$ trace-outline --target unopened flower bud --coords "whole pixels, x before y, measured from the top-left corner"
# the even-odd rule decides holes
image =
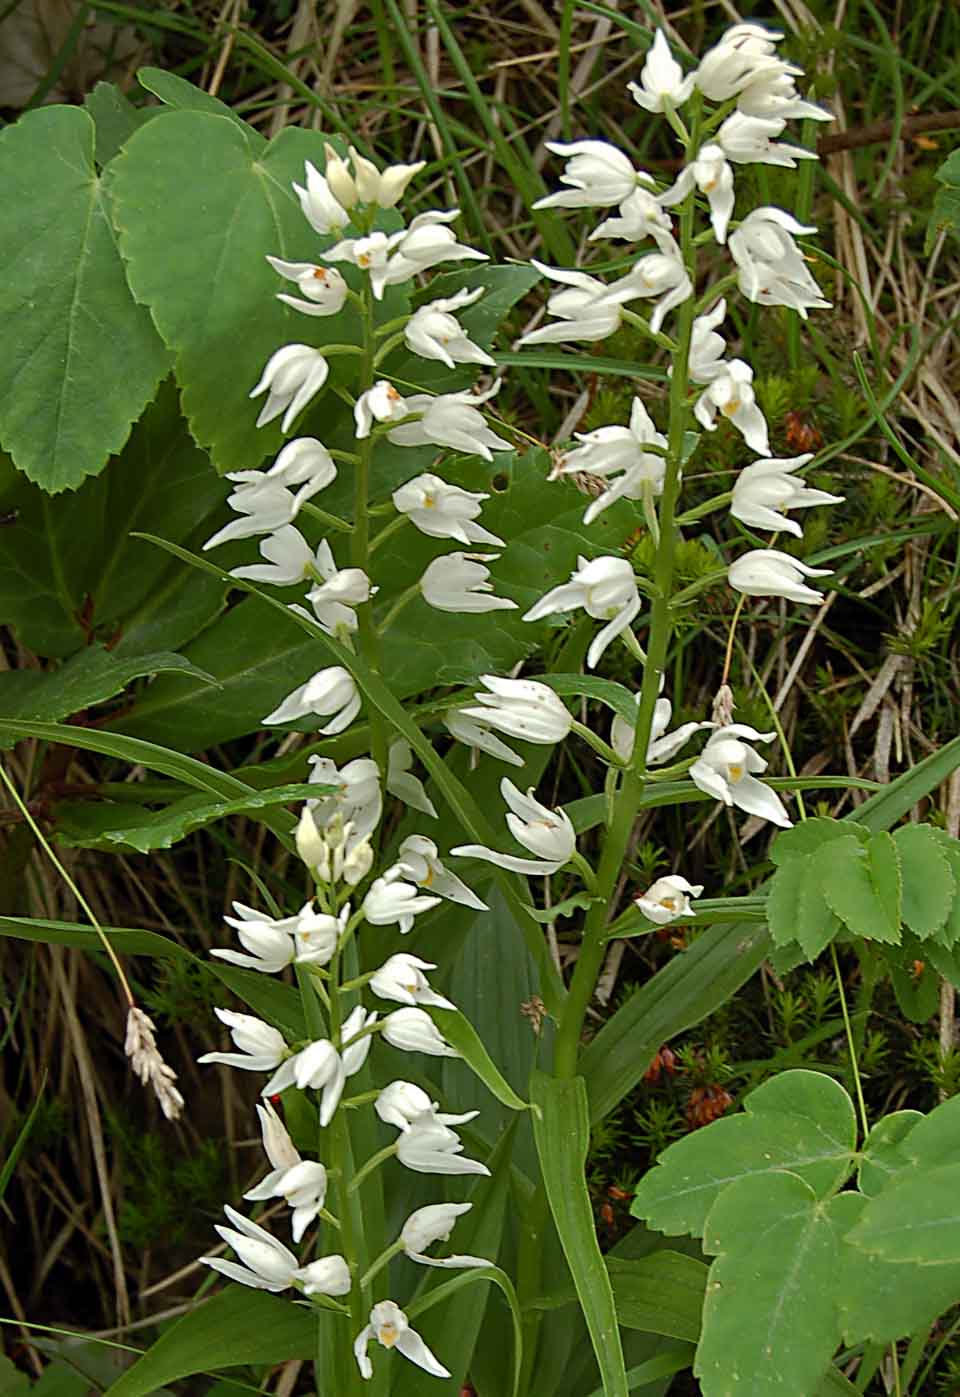
[[[327,861],[327,850],[326,841],[317,826],[309,805],[304,805],[295,833],[295,841],[298,854],[308,868],[317,869]]]
[[[325,148],[326,163],[324,174],[330,189],[338,203],[345,209],[351,209],[358,201],[358,190],[347,163],[330,145],[326,143]]]
[[[360,883],[370,870],[374,857],[372,848],[368,840],[364,839],[353,847],[344,859],[342,867],[342,880],[352,887]]]

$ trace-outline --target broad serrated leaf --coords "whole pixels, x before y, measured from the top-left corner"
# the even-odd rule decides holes
[[[809,881],[807,863],[808,855],[789,858],[779,865],[770,881],[766,907],[769,930],[776,945],[785,946],[799,939],[799,907],[801,894]]]
[[[73,656],[57,669],[48,671],[26,670],[10,671],[0,674],[0,715],[5,719],[28,718],[41,721],[56,721],[108,700],[120,693],[135,679],[163,672],[177,672],[202,685],[215,685],[217,681],[180,655],[163,652],[121,658],[102,646],[92,646]]]
[[[800,822],[788,830],[778,832],[771,846],[770,857],[775,866],[781,867],[790,861],[816,853],[823,845],[835,840],[848,838],[853,833],[864,839],[866,835],[853,822],[825,817],[815,817]]]
[[[225,587],[215,579],[197,575],[129,533],[149,522],[171,539],[184,544],[205,536],[211,515],[222,499],[223,488],[206,457],[192,442],[181,417],[175,387],[169,381],[135,427],[123,451],[97,478],[86,481],[63,508],[21,475],[2,499],[0,508],[16,515],[16,525],[0,529],[0,623],[14,627],[21,642],[40,656],[66,657],[95,639],[107,642],[116,657],[177,649],[201,630],[222,607]]]
[[[314,1359],[317,1341],[317,1320],[312,1310],[261,1291],[233,1285],[195,1308],[162,1334],[155,1344],[108,1390],[108,1397],[146,1397],[164,1384],[197,1373],[209,1373],[220,1368],[249,1364],[274,1365],[291,1358]]]
[[[817,857],[818,873],[827,903],[853,934],[871,940],[897,944],[900,938],[899,906],[891,907],[882,900],[872,876],[869,849],[858,839],[852,835],[845,838],[830,840],[820,851]]]
[[[817,1390],[840,1338],[835,1293],[839,1240],[830,1201],[822,1202],[804,1180],[791,1172],[735,1181],[724,1190],[710,1211],[704,1238],[705,1250],[717,1254],[708,1279],[701,1336],[694,1368],[705,1397],[730,1397],[747,1392],[753,1397],[807,1397]]]
[[[897,1111],[884,1117],[873,1126],[862,1148],[862,1154],[858,1172],[858,1185],[863,1195],[872,1196],[880,1192],[900,1170],[910,1165],[911,1161],[903,1147],[904,1141],[918,1123],[925,1119],[922,1113],[911,1110]]]
[[[0,135],[0,245],[5,271],[0,290],[0,329],[6,349],[0,364],[0,439],[20,469],[50,494],[74,488],[103,468],[109,456],[119,451],[169,366],[170,358],[145,311],[131,296],[110,218],[104,184],[94,165],[95,126],[87,112],[78,107],[52,107],[28,113]]]
[[[630,1212],[669,1236],[684,1233],[702,1235],[709,1211],[723,1191],[736,1181],[761,1177],[775,1171],[789,1170],[803,1179],[818,1197],[828,1196],[849,1174],[856,1143],[856,1123],[853,1105],[843,1087],[825,1075],[799,1068],[773,1077],[745,1098],[743,1114],[723,1118],[669,1146],[639,1183]]]
[[[929,825],[909,824],[896,830],[890,838],[899,854],[903,880],[903,895],[902,912],[903,920],[913,933],[921,938],[932,935],[945,923],[956,896],[957,886],[938,834]]]
[[[316,255],[316,238],[304,219],[290,187],[293,180],[302,178],[305,160],[322,158],[322,139],[315,133],[288,127],[265,149],[255,143],[235,119],[194,110],[170,111],[134,135],[116,161],[115,213],[131,285],[138,300],[148,305],[162,338],[176,352],[176,371],[185,412],[198,443],[209,448],[221,471],[256,467],[282,440],[277,422],[258,430],[255,422],[262,399],[255,406],[248,398],[270,356],[285,343],[302,342],[319,347],[332,342],[357,342],[356,314],[349,308],[326,320],[301,316],[275,300],[282,284],[265,259],[267,253],[296,262]]]
[[[103,167],[117,154],[124,144],[143,123],[159,114],[157,108],[135,107],[126,96],[115,84],[100,80],[85,97],[83,105],[93,120],[95,127],[95,158],[98,165]]]
[[[868,1342],[884,1345],[928,1329],[940,1314],[960,1298],[960,1264],[932,1266],[889,1261],[842,1241],[836,1293],[844,1339],[848,1346]],[[868,1201],[854,1193],[845,1193],[833,1201],[842,1236],[859,1222]]]
[[[797,939],[808,960],[812,961],[835,939],[842,929],[842,924],[827,902],[820,883],[814,876],[809,876],[801,888],[797,911]]]
[[[258,811],[319,796],[323,789],[313,784],[297,784],[250,793],[235,800],[212,799],[202,794],[190,794],[158,811],[106,801],[96,803],[66,802],[58,805],[56,811],[57,841],[68,846],[108,849],[128,848],[140,853],[169,848],[195,830],[234,815],[245,814],[255,819]]]
[[[954,947],[960,939],[960,842],[943,831],[934,829],[934,833],[947,862],[954,880],[956,892],[946,919],[935,935],[935,939],[947,948]]]
[[[531,1097],[534,1107],[534,1132],[544,1183],[556,1227],[578,1294],[607,1397],[624,1397],[628,1390],[616,1311],[610,1280],[597,1241],[592,1207],[584,1175],[589,1139],[589,1122],[586,1091],[581,1077],[565,1080],[553,1078],[537,1070],[531,1076]]]
[[[953,1163],[936,1168],[918,1167],[899,1175],[878,1195],[867,1202],[860,1220],[847,1237],[850,1245],[891,1262],[914,1262],[923,1265],[956,1264],[960,1251],[960,1164]]]

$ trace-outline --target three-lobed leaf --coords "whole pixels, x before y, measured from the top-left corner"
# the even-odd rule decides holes
[[[660,1156],[657,1164],[640,1182],[630,1211],[664,1233],[702,1235],[713,1204],[730,1185],[741,1180],[755,1181],[773,1172],[788,1170],[800,1177],[818,1198],[827,1196],[847,1177],[855,1154],[856,1124],[853,1105],[843,1087],[825,1075],[800,1068],[773,1077],[746,1097],[744,1113],[722,1119],[674,1143]]]
[[[96,475],[120,448],[169,367],[170,357],[144,308],[136,304],[128,286],[109,215],[107,178],[98,174],[94,161],[95,123],[83,108],[54,106],[28,113],[0,135],[0,243],[5,271],[0,290],[0,330],[6,347],[0,363],[0,439],[20,469],[50,494],[78,487],[87,476]]]

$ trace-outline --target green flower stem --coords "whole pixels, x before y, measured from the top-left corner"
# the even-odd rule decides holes
[[[336,355],[353,354],[362,354],[365,352],[362,346],[350,344],[335,344],[322,346],[321,352],[325,358]]]
[[[375,442],[371,434],[360,443],[359,457],[355,470],[354,516],[350,555],[352,565],[368,573],[370,553],[369,501],[370,469]],[[379,672],[379,649],[377,632],[373,621],[371,601],[357,608],[358,625],[357,638],[360,655],[372,671]],[[375,330],[370,293],[366,290],[363,294],[363,311],[364,343],[359,388],[360,394],[372,387],[374,380]],[[382,714],[370,707],[371,754],[383,776],[387,770],[387,736]]]
[[[703,592],[709,589],[725,579],[727,575],[727,567],[710,572],[676,593],[672,600],[672,607],[678,608],[690,602]]]
[[[677,525],[683,527],[729,504],[733,497],[733,491],[727,491],[712,497],[706,501],[677,516],[675,521]]]
[[[647,648],[648,660],[644,669],[631,765],[621,776],[597,876],[598,901],[587,910],[580,953],[557,1030],[554,1064],[555,1075],[564,1079],[576,1075],[583,1021],[606,954],[606,927],[613,896],[625,861],[642,795],[652,721],[672,628],[671,600],[677,532],[675,524],[685,433],[688,423],[689,355],[695,306],[692,295],[678,310],[677,340],[669,398],[668,456],[659,515],[660,537],[655,558],[654,579],[657,594],[653,597]],[[696,254],[693,245],[694,194],[689,194],[680,207],[680,243],[682,255],[694,286],[696,282]],[[692,158],[698,146],[700,109],[694,104],[688,158]]]
[[[386,632],[399,614],[420,592],[419,581],[401,593],[385,616],[379,627],[379,633],[382,634]]]
[[[653,331],[648,322],[643,316],[622,306],[621,311],[623,320],[638,329],[647,337],[655,342],[670,353],[676,353],[678,346],[670,337],[660,332]],[[648,449],[657,454],[657,447],[653,446]]]
[[[376,352],[374,359],[374,365],[377,366],[396,348],[404,341],[404,331],[398,331],[387,338],[379,347]]]
[[[370,553],[375,552],[386,541],[409,522],[408,515],[400,513],[377,533],[370,543]]]
[[[589,861],[576,849],[571,858],[570,863],[578,870],[588,890],[592,892],[596,890],[596,873]]]
[[[354,465],[358,464],[360,459],[357,453],[334,448],[328,448],[328,454],[336,461],[341,461],[347,464]]]
[[[388,1146],[369,1158],[363,1166],[357,1171],[347,1187],[347,1192],[351,1197],[353,1204],[357,1206],[357,1191],[364,1181],[380,1166],[397,1153],[397,1145],[395,1143]]]
[[[736,274],[731,274],[724,277],[719,281],[710,286],[699,299],[694,302],[694,315],[700,315],[709,307],[715,304],[718,299],[738,285],[738,278]]]
[[[300,511],[317,519],[328,527],[344,532],[350,533],[353,527],[349,522],[342,519],[338,516],[332,514],[307,501],[300,505]]]
[[[590,728],[576,720],[572,720],[571,731],[575,733],[588,743],[603,759],[611,765],[619,767],[624,764],[613,749],[602,739],[594,733]]]
[[[392,1259],[404,1251],[404,1245],[402,1241],[398,1240],[388,1247],[375,1259],[361,1279],[361,1286],[368,1287],[376,1275],[387,1266]]]

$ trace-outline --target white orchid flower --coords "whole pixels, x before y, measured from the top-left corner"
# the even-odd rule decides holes
[[[438,855],[437,845],[427,837],[413,834],[402,841],[394,867],[398,870],[401,876],[443,898],[480,911],[490,910],[486,904],[470,890],[462,880],[445,868]]]
[[[295,343],[281,347],[271,356],[259,380],[248,396],[254,398],[265,392],[269,395],[257,418],[256,426],[261,427],[283,414],[281,428],[286,433],[293,422],[325,384],[329,373],[328,362],[319,350],[307,345]]]
[[[418,1007],[404,1007],[387,1015],[382,1024],[383,1039],[392,1046],[402,1051],[421,1052],[431,1056],[459,1058],[461,1054],[445,1040],[427,1013]]]
[[[443,1123],[431,1110],[411,1119],[406,1130],[402,1131],[396,1142],[397,1158],[401,1164],[415,1172],[455,1176],[466,1175],[489,1176],[490,1171],[485,1165],[463,1155],[463,1144],[456,1132]]]
[[[744,360],[734,359],[723,364],[723,372],[715,376],[698,399],[694,409],[696,418],[707,431],[716,430],[715,418],[718,412],[732,423],[752,450],[765,457],[769,454],[768,428],[765,417],[757,404],[752,384],[753,370]]]
[[[363,901],[362,908],[365,919],[372,925],[386,925],[397,924],[401,934],[407,934],[413,926],[415,917],[439,904],[440,897],[422,896],[415,885],[395,879],[381,877],[374,880]]]
[[[372,1042],[372,1035],[369,1031],[376,1023],[379,1016],[377,1011],[365,1011],[362,1005],[357,1005],[341,1026],[341,1058],[346,1078],[355,1075],[365,1064]]]
[[[311,162],[307,161],[305,165],[305,187],[294,183],[293,188],[298,198],[304,216],[317,234],[326,235],[345,227],[350,222],[349,209],[340,203],[334,193],[326,176],[320,174]]]
[[[552,744],[563,740],[571,730],[573,719],[560,698],[549,686],[532,680],[513,679],[491,675],[481,675],[481,680],[490,693],[477,692],[473,696],[481,707],[460,709],[460,713],[467,718],[497,729],[511,736],[539,744]]]
[[[378,997],[410,1006],[429,1005],[449,1009],[456,1007],[452,1002],[431,989],[424,971],[436,969],[436,965],[411,955],[400,953],[392,956],[375,972],[369,983],[370,991]]]
[[[676,244],[667,251],[651,252],[639,258],[626,276],[609,288],[611,293],[618,294],[624,300],[629,299],[659,297],[650,317],[650,330],[658,334],[667,314],[693,295],[693,286]]]
[[[244,1265],[219,1257],[201,1257],[200,1261],[236,1282],[254,1288],[278,1293],[293,1286],[301,1287],[308,1294],[344,1295],[350,1290],[352,1280],[344,1257],[337,1255],[321,1258],[302,1268],[293,1253],[264,1229],[227,1205],[223,1210],[235,1227],[216,1226],[215,1230],[240,1258]]]
[[[424,472],[397,489],[392,496],[393,503],[398,512],[407,516],[417,529],[430,537],[451,538],[468,546],[478,543],[501,547],[504,541],[475,522],[481,511],[481,503],[489,498],[489,494],[472,492],[447,483],[437,476]]]
[[[325,161],[325,177],[332,194],[345,209],[352,209],[359,200],[360,196],[348,162],[329,143],[325,143],[324,149]]]
[[[609,285],[582,271],[551,268],[533,259],[531,264],[543,275],[564,285],[565,289],[550,295],[546,307],[547,314],[557,318],[557,322],[526,334],[517,341],[518,346],[546,343],[571,342],[581,340],[590,342],[607,338],[621,326],[622,304],[646,293],[627,277]]]
[[[262,1089],[261,1095],[268,1098],[276,1095],[294,1085],[300,1090],[312,1089],[322,1091],[318,1123],[325,1129],[336,1111],[343,1089],[346,1073],[341,1057],[329,1040],[321,1039],[310,1043],[300,1051],[285,1060]]]
[[[797,168],[797,159],[818,159],[816,151],[777,142],[775,138],[784,132],[785,118],[752,116],[738,110],[724,121],[716,133],[715,140],[728,159],[736,163],[759,163],[790,168]]]
[[[276,920],[239,902],[233,902],[234,917],[225,916],[224,921],[236,930],[241,944],[249,955],[227,949],[213,948],[210,955],[243,967],[269,974],[277,973],[294,960],[296,948],[292,933],[300,915]]]
[[[287,1046],[283,1035],[276,1029],[253,1016],[215,1008],[214,1013],[229,1029],[235,1045],[240,1051],[236,1053],[211,1052],[197,1059],[199,1064],[215,1063],[253,1071],[272,1071],[284,1058],[287,1052]]]
[[[507,824],[516,841],[536,855],[534,860],[506,854],[478,845],[459,846],[451,850],[452,855],[476,858],[513,872],[524,874],[552,875],[570,861],[576,846],[576,835],[567,813],[561,809],[548,809],[535,799],[532,786],[524,796],[506,777],[500,783],[501,793],[509,808],[506,818]]]
[[[266,473],[267,478],[275,480],[288,487],[308,484],[312,486],[311,494],[331,484],[337,477],[336,466],[327,448],[315,437],[294,438],[284,446]]]
[[[709,313],[695,318],[692,329],[688,368],[690,379],[697,384],[709,384],[726,373],[727,365],[723,357],[727,347],[722,336],[715,332],[726,316],[726,301],[722,297]]]
[[[276,298],[301,313],[315,317],[326,317],[339,313],[347,299],[348,287],[342,275],[335,269],[326,268],[310,263],[285,261],[268,255],[266,260],[281,277],[296,284],[301,293],[301,298],[284,293],[278,293]]]
[[[353,612],[355,607],[368,601],[376,591],[365,572],[358,568],[338,569],[329,544],[324,540],[318,545],[314,567],[322,579],[309,589],[307,596],[317,620],[327,633],[335,634],[338,627],[344,624],[343,611]],[[348,630],[356,630],[357,624],[354,614],[346,624]]]
[[[730,252],[738,268],[738,283],[741,291],[749,301],[764,305],[780,305],[792,308],[805,320],[809,309],[828,308],[831,304],[823,298],[819,287],[807,268],[803,255],[793,240],[793,235],[815,233],[815,227],[801,224],[790,215],[776,207],[766,206],[752,211],[729,237]]]
[[[349,823],[351,829],[346,841],[347,845],[361,842],[371,835],[379,823],[382,813],[382,799],[379,768],[371,758],[356,758],[339,769],[330,758],[314,756],[307,759],[311,769],[308,782],[337,787],[336,790],[309,802],[314,818],[321,829],[325,830],[335,821],[339,821],[342,829]]]
[[[388,432],[388,440],[393,444],[405,446],[433,445],[446,447],[470,455],[478,455],[489,462],[493,460],[492,452],[513,450],[512,444],[494,433],[476,406],[485,403],[499,391],[501,380],[497,379],[488,391],[476,394],[468,391],[437,395],[415,394],[405,400],[408,412],[420,414],[418,420],[401,424]]]
[[[428,797],[422,781],[412,774],[413,754],[410,744],[401,738],[391,741],[388,751],[388,766],[385,781],[386,790],[411,808],[419,811],[433,818],[437,818],[437,811]]]
[[[583,434],[575,434],[581,446],[565,453],[555,474],[562,476],[585,471],[604,479],[616,476],[611,485],[590,503],[582,518],[587,526],[603,511],[620,498],[639,499],[647,492],[654,496],[662,493],[666,467],[665,457],[645,449],[652,445],[667,449],[667,438],[657,431],[641,399],[634,397],[629,426],[602,427]]]
[[[396,388],[387,380],[378,380],[372,387],[361,394],[354,405],[355,433],[356,440],[363,440],[369,436],[375,422],[399,421],[410,414],[411,410],[406,401]]]
[[[405,1314],[393,1301],[385,1300],[375,1305],[370,1313],[370,1321],[357,1336],[354,1343],[354,1352],[362,1377],[366,1379],[372,1378],[373,1368],[367,1353],[370,1342],[374,1338],[386,1349],[395,1349],[410,1361],[431,1375],[442,1378],[450,1377],[450,1373],[435,1357],[418,1333],[410,1327]]]
[[[648,173],[636,170],[627,156],[615,146],[602,140],[588,139],[570,143],[546,142],[546,149],[567,159],[566,169],[559,179],[567,188],[537,200],[532,206],[536,210],[555,207],[573,208],[609,206],[623,202],[643,183],[652,186],[656,183]]]
[[[780,799],[772,789],[757,779],[756,774],[765,770],[768,763],[746,743],[750,741],[769,742],[777,735],[773,732],[764,734],[745,724],[730,724],[715,731],[710,737],[702,754],[690,769],[689,776],[700,790],[727,805],[768,820],[781,827],[790,827],[792,823]]]
[[[225,525],[203,544],[203,552],[226,542],[274,532],[291,522],[296,516],[302,503],[323,487],[315,481],[305,481],[295,494],[283,481],[259,470],[228,472],[227,477],[236,487],[227,498],[227,505],[242,517]]]
[[[751,527],[775,531],[785,530],[802,537],[802,527],[780,511],[843,502],[844,497],[838,497],[823,491],[807,487],[803,481],[794,477],[792,473],[808,463],[814,457],[812,452],[792,458],[770,458],[756,462],[740,471],[734,486],[730,510],[732,516]]]
[[[794,78],[795,68],[784,71],[772,70],[755,77],[737,96],[737,109],[746,116],[770,119],[810,119],[824,121],[834,121],[833,115],[814,103],[802,99],[798,96]]]
[[[281,527],[260,541],[259,551],[268,562],[231,569],[230,575],[280,586],[297,585],[310,575],[316,564],[316,558],[313,550],[296,527],[288,524]]]
[[[271,1103],[256,1106],[260,1121],[264,1148],[273,1169],[260,1183],[243,1195],[247,1201],[263,1201],[274,1197],[283,1198],[293,1210],[292,1233],[294,1242],[300,1242],[307,1226],[320,1214],[325,1202],[327,1187],[327,1173],[321,1162],[303,1161]]]
[[[663,29],[658,29],[641,70],[640,83],[631,82],[627,86],[635,102],[646,111],[652,113],[663,113],[667,104],[673,109],[688,101],[694,86],[694,74],[684,77],[681,66],[673,57]]]
[[[664,210],[656,196],[641,188],[636,188],[619,206],[618,215],[605,220],[589,234],[588,242],[604,238],[638,242],[652,236],[663,252],[670,253],[674,244],[671,218]]]
[[[462,363],[495,366],[495,360],[485,351],[470,340],[452,313],[473,304],[484,294],[485,288],[480,287],[473,290],[465,289],[448,298],[442,298],[429,302],[416,310],[404,329],[405,344],[412,352],[423,358],[442,362],[451,369]]]
[[[515,766],[524,766],[524,759],[493,733],[484,727],[474,718],[467,717],[463,710],[447,709],[443,717],[444,725],[455,739],[472,749],[471,762],[482,751],[499,760]]]
[[[329,722],[317,730],[324,735],[333,735],[344,730],[359,713],[361,706],[360,694],[349,672],[341,666],[333,666],[320,671],[284,699],[280,705],[262,720],[264,726],[290,722],[309,716],[331,717]]]
[[[375,232],[360,239],[346,239],[323,253],[323,259],[330,262],[345,261],[369,273],[371,286],[375,299],[381,299],[387,286],[407,281],[418,273],[442,262],[469,259],[488,260],[487,255],[457,242],[455,235],[446,225],[459,216],[459,209],[445,212],[429,211],[414,218],[409,227],[391,235]]]
[[[672,874],[658,879],[643,893],[634,898],[635,905],[649,921],[659,925],[666,925],[682,917],[692,916],[693,912],[690,903],[691,898],[699,897],[703,890],[703,885],[693,885],[680,875]]]
[[[718,143],[710,143],[701,147],[695,160],[684,168],[675,183],[658,198],[665,208],[679,203],[695,188],[707,196],[711,221],[717,242],[724,244],[735,201],[733,172],[723,148]]]
[[[293,934],[296,946],[295,963],[325,965],[329,963],[344,932],[350,913],[349,903],[345,905],[337,916],[315,911],[309,902],[299,916]]]
[[[747,552],[730,565],[727,576],[731,586],[748,596],[761,597],[775,596],[802,603],[818,603],[823,601],[823,594],[803,583],[803,577],[818,577],[831,575],[832,570],[814,568],[784,552],[774,549],[760,549]]]
[[[627,630],[640,609],[640,599],[632,566],[628,560],[617,557],[602,557],[589,560],[578,556],[578,567],[568,582],[553,588],[523,615],[523,620],[532,622],[549,615],[582,608],[590,617],[608,622],[591,642],[587,656],[587,668],[595,668],[605,650],[614,638]]]
[[[495,561],[500,555],[456,552],[436,558],[428,565],[419,583],[421,594],[428,605],[442,611],[464,614],[479,614],[498,610],[517,609],[517,602],[493,594],[493,583],[489,582],[490,570],[482,564],[488,561]]]
[[[444,1126],[463,1124],[475,1119],[479,1112],[473,1111],[461,1114],[440,1113],[436,1103],[432,1101],[424,1090],[415,1084],[400,1080],[396,1080],[383,1089],[374,1102],[375,1112],[384,1123],[393,1126],[403,1133],[407,1132],[413,1123],[428,1116],[432,1117],[435,1123]]]
[[[316,1259],[300,1269],[298,1278],[301,1282],[306,1295],[320,1294],[334,1297],[348,1294],[352,1286],[352,1280],[349,1267],[344,1257],[338,1254],[333,1254]]]
[[[672,704],[668,698],[661,697],[656,700],[645,762],[650,766],[662,764],[675,756],[697,731],[715,727],[713,722],[688,722],[672,732],[667,732],[672,714]],[[621,760],[628,761],[632,755],[636,722],[630,723],[618,714],[614,714],[611,726],[611,745]],[[634,695],[635,702],[639,707],[640,692]]]
[[[412,178],[425,167],[426,162],[422,161],[411,164],[401,164],[389,166],[381,173],[373,162],[363,157],[351,146],[348,151],[354,168],[354,181],[359,200],[366,203],[374,203],[383,208],[393,207],[399,201]]]
[[[752,82],[782,73],[799,73],[798,69],[793,69],[775,56],[775,42],[783,36],[773,31],[766,31],[759,25],[744,24],[735,26],[726,32],[719,43],[704,55],[694,75],[695,85],[711,101],[722,102],[738,95]]]
[[[422,1265],[454,1269],[462,1269],[495,1264],[488,1259],[467,1255],[455,1255],[440,1259],[424,1255],[428,1248],[437,1241],[447,1241],[457,1220],[472,1208],[472,1203],[446,1203],[425,1206],[411,1213],[406,1220],[399,1236],[407,1258]]]

